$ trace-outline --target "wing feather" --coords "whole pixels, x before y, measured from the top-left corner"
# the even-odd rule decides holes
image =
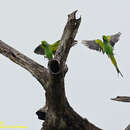
[[[41,55],[45,55],[45,51],[43,47],[42,48],[42,44],[41,44],[35,48],[34,53]]]
[[[101,51],[101,46],[100,48],[99,44],[97,44],[95,40],[82,40],[82,43],[89,48],[97,51]]]
[[[106,37],[110,38],[110,42],[113,48],[116,42],[117,43],[118,42],[121,35],[121,33],[119,32],[113,35],[109,36]]]

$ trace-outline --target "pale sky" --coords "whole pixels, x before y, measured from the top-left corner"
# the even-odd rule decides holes
[[[130,103],[125,103],[115,102],[109,99],[119,95],[130,96],[130,87],[129,83],[130,77],[130,60],[128,59],[130,55],[130,31],[129,27],[130,19],[129,15],[130,9],[130,0],[53,0],[5,0],[0,0],[0,40],[2,40],[39,63],[43,65],[47,65],[47,60],[40,56],[33,53],[34,48],[43,40],[45,40],[52,43],[61,38],[62,33],[67,20],[67,15],[73,11],[78,9],[78,18],[81,14],[82,20],[76,39],[79,40],[92,40],[100,37],[104,34],[108,35],[120,32],[122,33],[120,40],[115,46],[114,52],[120,69],[124,76],[124,78],[118,76],[116,71],[110,60],[107,56],[95,51],[90,50],[81,44],[79,44],[71,49],[67,62],[68,64],[69,70],[66,76],[65,81],[66,94],[70,103],[76,112],[78,112],[82,117],[86,118],[97,126],[105,130],[124,130],[126,126],[130,123],[130,118],[129,114],[130,108]],[[2,55],[0,55],[0,80],[1,86],[0,97],[0,121],[4,121],[5,125],[25,125],[29,128],[25,130],[40,130],[43,121],[38,120],[35,112],[44,105],[45,101],[44,92],[39,82],[28,72],[19,66],[13,63]]]

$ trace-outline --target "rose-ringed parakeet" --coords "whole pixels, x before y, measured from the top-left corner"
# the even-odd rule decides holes
[[[60,40],[56,41],[55,43],[51,44],[49,44],[49,43],[45,41],[41,41],[41,44],[37,47],[36,48],[34,51],[34,53],[38,54],[43,55],[50,60],[54,57],[53,56],[55,53],[60,43]],[[75,39],[74,42],[73,41],[72,46],[74,46],[77,42]]]
[[[88,46],[88,48],[99,51],[102,51],[104,55],[105,52],[107,55],[111,60],[116,69],[118,74],[120,74],[123,78],[123,76],[119,69],[115,58],[114,55],[113,51],[115,43],[118,42],[119,38],[121,34],[120,32],[117,33],[113,35],[109,36],[107,36],[103,35],[102,37],[103,41],[99,39],[95,40],[89,40],[91,41],[85,40],[83,40],[82,43],[87,46]]]

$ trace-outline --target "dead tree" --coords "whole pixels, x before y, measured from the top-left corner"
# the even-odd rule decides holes
[[[67,57],[68,55],[73,42],[78,30],[81,21],[81,17],[78,19],[76,19],[76,12],[78,11],[74,11],[74,12],[68,15],[68,20],[63,32],[63,34],[58,48],[53,59],[48,62],[48,68],[45,67],[39,64],[34,61],[8,45],[2,41],[0,41],[0,53],[5,56],[7,57],[14,62],[24,68],[28,71],[40,82],[46,93],[45,95],[46,99],[46,103],[44,107],[37,111],[36,114],[37,114],[39,119],[44,120],[41,130],[102,130],[88,121],[87,119],[83,118],[73,110],[69,103],[65,94],[64,83],[64,77],[68,70],[66,63]]]
[[[122,102],[125,102],[130,103],[130,97],[126,96],[118,96],[115,98],[111,98],[111,100]],[[130,124],[129,124],[125,130],[130,130]]]
[[[130,102],[130,97],[124,96],[117,96],[116,98],[112,98],[111,100],[123,102]]]
[[[130,130],[130,124],[129,124],[125,130]]]

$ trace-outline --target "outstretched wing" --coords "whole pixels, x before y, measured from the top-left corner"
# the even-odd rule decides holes
[[[39,46],[35,48],[34,53],[42,55],[45,55],[45,51],[43,47],[42,48],[42,44],[39,45]]]
[[[60,40],[59,40],[54,43],[50,45],[51,49],[54,55],[60,43]]]
[[[121,33],[119,32],[110,36],[107,36],[108,39],[110,39],[110,43],[112,46],[113,48],[116,42],[117,43],[119,40]]]
[[[51,49],[54,55],[60,43],[60,40],[59,40],[54,43],[50,45]],[[78,42],[79,41],[75,40],[74,41],[72,44],[72,46],[76,45]]]
[[[97,40],[82,40],[82,43],[89,48],[97,51],[101,51],[101,47],[100,46],[96,41]]]
[[[60,40],[56,41],[55,43],[51,44],[51,48],[52,47],[56,48],[55,47],[57,48],[60,42]]]

